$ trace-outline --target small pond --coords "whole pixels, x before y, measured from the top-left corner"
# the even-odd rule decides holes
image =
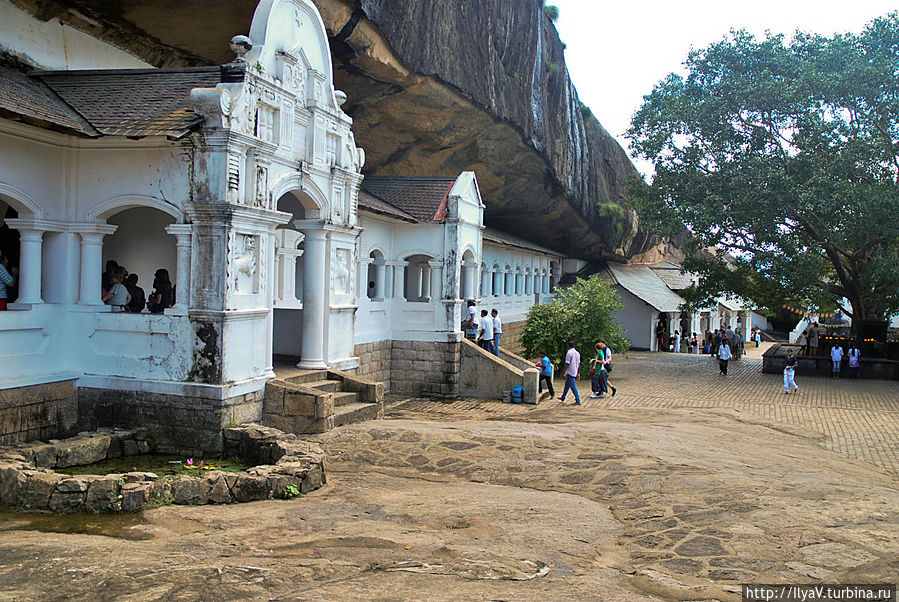
[[[218,459],[196,459],[173,455],[146,454],[148,455],[122,457],[89,464],[56,469],[57,473],[72,475],[102,475],[138,472],[146,472],[153,473],[160,477],[171,477],[183,475],[194,475],[201,474],[205,471],[217,471],[229,473],[237,473],[250,468],[254,465],[234,457]]]

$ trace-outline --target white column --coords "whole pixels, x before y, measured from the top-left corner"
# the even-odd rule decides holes
[[[38,304],[43,303],[41,296],[42,241],[43,231],[33,229],[19,228],[20,240],[20,258],[19,275],[20,281],[18,303],[25,304]]]
[[[357,259],[356,280],[356,297],[359,299],[368,298],[368,294],[369,272],[368,267],[374,262],[374,258],[369,257]]]
[[[393,269],[393,280],[392,285],[393,293],[393,297],[397,299],[404,299],[405,295],[404,286],[404,272],[405,268],[409,263],[405,261],[395,261],[390,263]]]
[[[191,246],[192,226],[188,224],[173,224],[166,227],[166,232],[176,237],[176,299],[175,308],[185,309],[190,306],[190,278]]]
[[[418,275],[419,279],[418,285],[419,297],[420,301],[429,302],[431,297],[430,267],[429,263],[421,263],[419,267]]]
[[[320,229],[302,230],[305,235],[304,286],[302,326],[302,357],[297,366],[301,368],[327,368],[324,357],[325,290],[329,283],[325,273],[325,266],[327,254],[327,233]]]
[[[490,289],[489,285],[492,281],[490,271],[484,266],[481,273],[481,283],[480,298],[486,298],[490,293]]]
[[[470,298],[472,299],[478,297],[475,287],[476,264],[472,263],[463,262],[462,268],[463,272],[464,291],[463,292],[462,297],[467,299]]]
[[[438,300],[442,298],[441,276],[443,265],[442,263],[436,261],[428,262],[429,269],[428,270],[430,279],[429,294],[430,298]]]
[[[299,249],[294,249],[282,248],[277,250],[280,286],[277,290],[276,301],[282,301],[286,305],[295,305],[298,300],[296,296],[296,261],[303,255],[304,251]]]
[[[493,273],[493,278],[492,295],[499,296],[503,294],[503,275],[500,269],[496,269]]]
[[[375,271],[376,275],[375,280],[375,295],[374,300],[379,301],[384,301],[385,291],[386,266],[382,259],[380,263],[375,263]]]
[[[102,284],[102,240],[105,235],[113,233],[118,227],[113,225],[95,225],[88,231],[77,232],[81,238],[81,282],[79,303],[85,305],[103,305],[101,294]]]

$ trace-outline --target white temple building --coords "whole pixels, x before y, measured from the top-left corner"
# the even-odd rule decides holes
[[[501,311],[509,338],[517,336],[529,306],[548,301],[561,275],[562,256],[521,239],[484,228],[485,206],[472,171],[445,178],[362,177],[365,153],[355,145],[351,118],[340,109],[347,96],[334,88],[328,39],[320,16],[311,0],[262,0],[246,37],[231,41],[236,60],[221,67],[156,69],[125,52],[53,20],[43,22],[0,0],[0,45],[7,53],[0,77],[0,248],[19,268],[17,299],[0,318],[0,442],[57,436],[80,426],[113,423],[155,425],[171,436],[211,450],[222,425],[262,419],[266,382],[273,378],[276,359],[288,359],[302,368],[342,370],[376,380],[397,391],[450,395],[459,394],[460,322],[465,299]],[[155,270],[166,268],[175,287],[175,304],[161,313],[114,313],[101,300],[101,276],[107,260],[114,260],[136,275],[149,296]]]

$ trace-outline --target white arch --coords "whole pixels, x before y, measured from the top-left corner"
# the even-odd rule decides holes
[[[10,185],[0,182],[0,195],[11,201],[10,205],[19,213],[19,217],[27,217],[22,215],[23,212],[27,212],[36,219],[43,219],[43,211],[36,201],[24,192]]]
[[[272,197],[276,202],[287,193],[298,191],[305,193],[317,206],[317,209],[323,217],[328,213],[329,204],[327,195],[308,177],[304,178],[299,174],[293,173],[284,176],[278,180],[272,188]]]
[[[94,206],[85,213],[85,221],[104,221],[115,214],[128,209],[143,207],[156,209],[173,217],[177,223],[184,223],[183,211],[175,205],[162,199],[150,195],[128,194],[114,197],[101,202]]]
[[[432,258],[432,260],[436,260],[436,256],[432,251],[420,250],[414,250],[401,252],[397,256],[403,260],[408,257],[417,255],[421,255],[426,256]]]

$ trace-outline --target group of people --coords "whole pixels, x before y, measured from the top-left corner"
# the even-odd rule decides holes
[[[473,300],[468,300],[466,316],[462,323],[462,328],[467,338],[474,340],[484,350],[499,357],[499,345],[503,334],[502,323],[498,310],[494,308],[489,312],[485,309],[480,310],[480,316],[478,318],[476,304]]]
[[[596,354],[590,361],[591,391],[590,398],[604,398],[610,389],[612,397],[617,393],[617,389],[609,383],[609,373],[613,370],[612,351],[603,339],[595,344]],[[569,391],[573,393],[575,400],[575,405],[580,405],[581,401],[576,381],[580,378],[581,356],[577,350],[574,342],[569,342],[564,361],[565,367],[564,375],[565,383],[560,400],[564,402]],[[553,374],[552,364],[547,353],[543,351],[541,360],[534,365],[540,369],[538,393],[542,393],[544,382],[551,396],[555,396],[552,380]]]
[[[844,357],[848,358],[848,364],[851,377],[856,379],[860,377],[860,352],[853,341],[849,343],[848,349],[845,353],[839,341],[831,347],[832,375],[833,378],[839,378],[841,373],[841,367]],[[784,394],[797,393],[799,389],[795,382],[795,372],[798,367],[798,359],[793,353],[792,349],[788,348],[785,362],[784,373]]]
[[[130,273],[114,260],[108,260],[102,279],[102,299],[104,303],[110,306],[112,312],[141,313],[145,308],[151,313],[158,314],[174,304],[174,290],[167,270],[163,268],[157,269],[154,275],[153,290],[150,296],[146,297],[144,289],[138,286],[138,274]]]
[[[719,372],[723,375],[727,376],[728,364],[731,359],[737,360],[741,358],[744,352],[744,341],[739,327],[735,329],[723,326],[719,329],[715,329],[714,333],[706,332],[706,337],[707,345],[710,345],[711,357],[717,358],[719,366]]]
[[[820,330],[818,322],[814,322],[802,331],[797,342],[800,347],[800,353],[806,356],[816,357],[819,345]]]

